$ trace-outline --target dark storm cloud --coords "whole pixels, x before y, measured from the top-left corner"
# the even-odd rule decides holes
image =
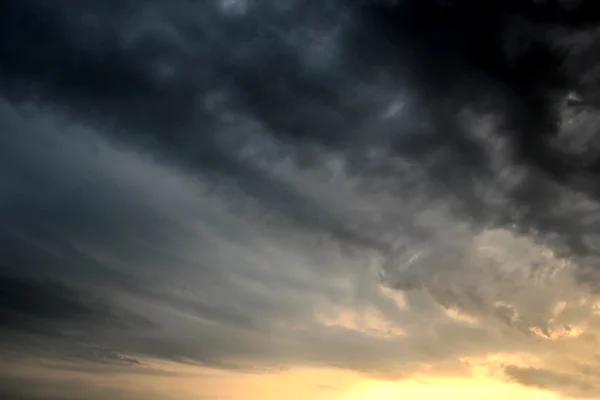
[[[518,229],[562,236],[562,246],[583,254],[594,250],[584,237],[596,228],[582,225],[597,209],[558,210],[564,187],[595,196],[595,130],[587,143],[586,154],[570,154],[549,144],[561,129],[562,102],[569,92],[577,92],[586,104],[576,114],[592,119],[596,81],[594,77],[597,9],[591,2],[474,2],[364,1],[305,6],[293,1],[276,7],[269,1],[248,2],[246,9],[227,13],[218,2],[191,2],[177,9],[159,1],[116,5],[90,1],[83,5],[29,1],[5,2],[1,64],[5,93],[16,100],[39,99],[97,124],[111,125],[119,139],[144,145],[175,163],[231,177],[247,192],[269,204],[287,198],[282,214],[350,241],[386,249],[377,239],[362,237],[331,216],[314,217],[316,208],[305,198],[245,161],[231,147],[230,131],[263,129],[283,141],[297,144],[283,152],[292,152],[299,163],[321,162],[309,143],[319,143],[333,150],[349,152],[350,167],[356,175],[398,176],[390,160],[368,161],[360,152],[365,147],[383,147],[423,166],[431,183],[430,196],[457,196],[456,211],[478,223],[517,224]],[[390,120],[382,123],[379,116],[401,88],[409,94],[414,127]],[[475,139],[461,120],[462,110],[493,117],[498,125],[485,138]],[[494,186],[510,204],[500,208],[483,197],[478,188]],[[508,188],[498,177],[521,165],[525,174]],[[506,154],[500,165],[490,165],[490,151]],[[489,147],[494,140],[506,140],[503,149]]]
[[[421,140],[421,151],[427,154],[440,148],[447,154],[434,163],[433,174],[439,180],[452,182],[450,189],[465,201],[465,213],[478,217],[489,218],[491,214],[502,223],[516,223],[523,231],[534,229],[549,233],[564,234],[572,251],[591,251],[580,238],[590,231],[582,227],[585,219],[592,218],[597,211],[580,210],[578,215],[565,216],[556,201],[564,195],[564,187],[596,196],[595,171],[598,160],[596,133],[581,147],[587,147],[586,154],[568,154],[566,142],[559,148],[551,147],[551,140],[563,130],[569,131],[568,141],[576,141],[583,125],[566,121],[563,112],[564,97],[570,92],[578,92],[588,106],[578,112],[580,118],[595,121],[594,97],[599,77],[592,77],[595,70],[596,25],[600,12],[592,2],[485,2],[415,2],[407,1],[391,7],[382,2],[377,6],[366,5],[365,10],[373,28],[378,26],[391,45],[377,47],[376,53],[386,55],[378,62],[381,66],[409,77],[408,81],[416,97],[426,104],[435,127],[433,135],[409,140],[397,146],[407,158],[423,158],[412,146]],[[521,182],[508,191],[511,207],[486,209],[489,205],[474,192],[473,181],[494,182],[501,173],[510,174],[510,167],[516,165],[528,166],[526,175]],[[495,132],[489,134],[504,142],[501,147],[497,145],[491,152],[505,154],[504,165],[494,166],[490,161],[490,151],[473,139],[457,117],[464,108],[469,108],[477,114],[492,116],[496,122]],[[369,50],[383,42],[380,36],[375,36],[373,46],[364,46]]]
[[[96,304],[85,296],[59,282],[27,280],[18,277],[3,275],[0,279],[0,311],[5,329],[29,330],[43,327],[44,322],[51,326],[55,323],[79,321],[85,326],[88,322],[104,323],[109,322],[114,315],[109,308],[100,303]]]

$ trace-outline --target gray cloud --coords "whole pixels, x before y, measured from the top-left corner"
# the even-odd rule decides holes
[[[204,2],[178,11],[161,2],[151,2],[134,14],[120,6],[110,9],[98,2],[64,9],[61,4],[35,8],[32,1],[11,7],[10,37],[22,37],[24,51],[14,51],[14,40],[4,46],[6,75],[21,97],[29,90],[79,117],[114,126],[118,138],[144,144],[173,162],[230,177],[247,192],[278,208],[272,196],[296,205],[281,211],[300,222],[361,244],[374,245],[371,238],[357,237],[331,215],[315,226],[316,206],[244,159],[231,146],[233,141],[251,144],[248,133],[262,131],[295,145],[285,147],[284,153],[292,152],[298,162],[321,162],[309,143],[318,143],[336,151],[344,151],[354,174],[396,177],[403,173],[394,167],[393,157],[365,160],[364,147],[387,150],[421,166],[430,183],[427,195],[455,197],[454,210],[480,224],[516,225],[522,232],[559,236],[562,246],[579,253],[594,252],[587,235],[595,230],[582,222],[598,211],[582,206],[556,213],[557,203],[569,196],[562,185],[594,192],[585,175],[593,170],[593,145],[586,156],[561,154],[544,139],[545,132],[557,134],[561,112],[558,98],[582,86],[576,81],[585,67],[593,70],[582,49],[595,38],[587,23],[597,13],[586,3],[558,14],[548,5],[524,6],[493,3],[484,12],[466,0],[446,10],[404,2],[391,9],[368,2],[354,18],[351,7],[302,7],[292,2],[287,8],[265,1],[253,2],[244,15],[230,15],[217,6],[217,2]],[[494,131],[473,138],[472,124],[460,116],[465,107],[494,120]],[[402,100],[413,116],[412,121],[379,118]],[[384,27],[385,41],[372,31],[369,21]],[[461,16],[457,19],[435,19],[447,12]],[[25,28],[37,20],[37,35]],[[576,113],[589,123],[588,109]],[[572,122],[560,124],[563,130],[573,131]],[[577,159],[590,165],[568,166]],[[586,39],[561,47],[583,35]],[[37,45],[49,50],[34,52]],[[270,157],[282,156],[280,149]]]
[[[32,379],[12,377],[2,377],[0,380],[0,397],[12,400],[57,400],[61,399],[74,400],[83,398],[98,399],[112,398],[119,399],[141,399],[145,395],[142,390],[138,395],[132,394],[133,390],[126,394],[121,388],[115,387],[104,387],[96,385],[91,382],[84,382],[66,379],[60,380],[54,380]]]
[[[151,326],[151,324],[138,316],[122,312],[120,316],[118,310],[112,310],[106,305],[72,289],[59,282],[27,280],[23,278],[5,275],[0,277],[0,286],[2,290],[2,296],[0,302],[2,306],[0,313],[4,322],[4,329],[23,331],[34,331],[41,328],[47,334],[69,331],[69,324],[77,320],[77,324],[91,330],[97,329],[103,325],[109,323],[114,326],[125,326],[129,324],[138,324],[142,326]]]

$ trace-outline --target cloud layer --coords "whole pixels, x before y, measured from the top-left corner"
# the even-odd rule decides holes
[[[600,11],[591,1],[520,2],[336,1],[321,5],[295,1],[190,1],[178,7],[161,0],[129,3],[90,1],[80,4],[19,0],[0,5],[0,132],[0,320],[0,352],[10,359],[28,358],[145,371],[158,360],[236,371],[266,372],[298,367],[337,367],[389,379],[431,374],[467,375],[480,367],[507,380],[577,396],[594,396],[600,389],[597,343],[600,327],[598,253],[600,212],[596,49]],[[15,398],[44,398],[44,390],[16,393],[15,376],[5,376],[1,388]],[[56,383],[38,383],[57,394]]]

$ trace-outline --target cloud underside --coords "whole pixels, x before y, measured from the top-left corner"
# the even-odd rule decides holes
[[[443,6],[428,1],[378,2],[333,2],[310,5],[297,1],[204,1],[176,7],[165,1],[72,3],[9,0],[0,5],[0,132],[0,321],[0,353],[6,356],[57,360],[133,370],[146,368],[145,360],[162,360],[228,370],[261,372],[303,366],[338,367],[392,379],[431,374],[468,374],[482,366],[510,381],[576,396],[590,396],[598,392],[600,313],[598,255],[600,212],[596,56],[598,10],[588,1],[522,5],[518,2],[486,2],[486,8],[466,0]],[[9,394],[17,399],[41,398],[33,390]],[[13,377],[0,384],[0,393],[17,390]]]

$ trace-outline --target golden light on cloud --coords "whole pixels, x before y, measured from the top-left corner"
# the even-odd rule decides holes
[[[333,327],[339,327],[377,337],[405,336],[406,334],[402,328],[396,325],[377,310],[373,308],[367,308],[363,310],[356,310],[340,308],[331,309],[326,313],[317,313],[316,317],[324,326]]]
[[[458,310],[454,308],[448,308],[446,311],[446,315],[452,319],[470,324],[476,324],[479,322],[476,318],[469,315],[461,312]]]

